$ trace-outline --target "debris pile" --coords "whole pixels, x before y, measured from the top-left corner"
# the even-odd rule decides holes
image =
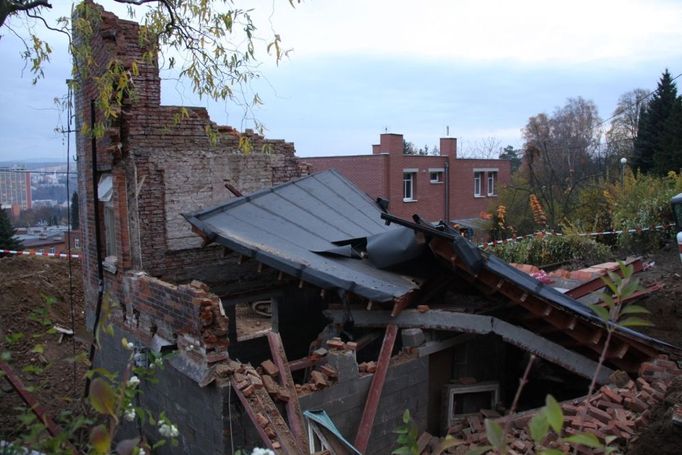
[[[673,379],[682,375],[682,370],[666,356],[662,355],[651,362],[642,364],[639,377],[635,380],[630,379],[624,372],[616,372],[611,378],[611,384],[602,386],[588,401],[586,397],[561,403],[564,416],[564,437],[581,432],[593,433],[603,443],[607,436],[615,436],[614,444],[623,448],[636,441],[637,435],[650,421],[652,409],[664,401],[668,389]],[[447,433],[465,442],[452,448],[445,453],[463,454],[473,447],[488,445],[484,422],[484,418],[495,418],[499,415],[494,411],[481,410],[479,414],[466,417],[459,421],[449,429]],[[516,455],[536,453],[535,444],[528,430],[528,423],[537,410],[533,410],[513,415],[509,424],[508,446],[510,455]],[[441,443],[440,439],[424,432],[419,439],[420,455],[429,455]],[[560,443],[550,435],[545,442],[545,446],[551,446],[568,453],[570,447],[565,443]],[[577,453],[590,454],[597,452],[580,445]],[[503,426],[508,423],[506,418],[501,418],[497,421]]]

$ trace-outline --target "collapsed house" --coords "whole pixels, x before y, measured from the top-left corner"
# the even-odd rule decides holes
[[[608,333],[605,326],[585,305],[480,250],[446,226],[396,218],[333,170],[312,175],[295,157],[293,145],[246,132],[256,151],[247,157],[238,151],[239,133],[228,127],[213,126],[222,133],[216,143],[209,141],[204,128],[211,123],[205,109],[189,108],[187,118],[176,124],[177,107],[161,106],[158,67],[148,63],[139,65],[135,100],[128,100],[119,119],[101,140],[78,136],[79,186],[87,324],[94,330],[105,321],[114,329],[93,358],[96,365],[123,370],[131,353],[119,342],[124,338],[132,342],[142,365],[147,351],[170,353],[166,368],[157,374],[158,383],[141,383],[140,405],[165,414],[178,426],[180,446],[160,449],[172,453],[230,453],[238,448],[267,446],[279,453],[311,453],[324,447],[337,453],[388,453],[404,410],[409,409],[419,429],[442,435],[458,419],[483,408],[503,411],[509,405],[528,355],[543,359],[536,366],[522,408],[538,406],[550,390],[559,399],[577,396],[585,392]],[[626,328],[616,327],[599,380],[602,384],[615,368],[634,374],[642,363],[662,352],[678,354],[677,348]],[[137,25],[105,12],[92,44],[96,60],[129,62],[140,53]],[[92,105],[96,88],[91,80],[82,82],[76,95],[78,124],[91,124],[98,114]],[[153,429],[129,427],[126,432],[141,431],[151,442],[160,436]],[[268,318],[254,316],[254,308]]]

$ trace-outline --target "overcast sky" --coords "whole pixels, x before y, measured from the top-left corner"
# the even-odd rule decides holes
[[[266,104],[255,112],[258,119],[266,125],[268,136],[295,142],[299,156],[369,153],[383,131],[401,133],[418,147],[435,145],[447,129],[470,154],[481,140],[493,137],[501,145],[522,145],[521,130],[530,116],[554,110],[572,96],[594,100],[602,118],[609,118],[621,93],[637,88],[652,90],[665,67],[676,77],[682,70],[682,2],[669,0],[507,1],[306,0],[293,10],[287,0],[253,1],[260,16],[255,17],[266,33],[271,26],[281,35],[286,47],[295,49],[289,59],[276,66],[262,54],[264,80],[254,87]],[[0,139],[0,159],[28,160],[38,158],[64,159],[67,149],[62,135],[53,131],[65,122],[52,100],[65,94],[70,62],[63,39],[53,38],[54,55],[46,70],[46,78],[33,87],[27,70],[22,74],[21,45],[3,28],[0,43]],[[208,104],[193,97],[190,90],[170,81],[163,83],[163,103],[207,106],[217,124],[230,124],[241,129],[251,126],[237,107],[227,104]],[[111,2],[101,1],[110,10]]]

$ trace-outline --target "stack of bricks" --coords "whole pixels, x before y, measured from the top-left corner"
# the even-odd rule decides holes
[[[338,374],[335,368],[325,363],[318,365],[315,369],[311,371],[308,382],[304,384],[296,384],[295,386],[298,394],[305,394],[326,388],[334,384],[338,378]]]
[[[326,341],[327,346],[330,350],[353,351],[357,350],[357,343],[351,341],[347,342],[343,342],[339,337],[334,337]]]
[[[632,380],[624,374],[612,376],[613,383],[601,387],[589,400],[585,399],[574,400],[561,403],[564,416],[563,437],[582,432],[593,433],[603,444],[608,436],[616,437],[612,444],[623,448],[636,439],[638,431],[642,430],[650,421],[652,409],[664,400],[666,392],[673,378],[682,374],[676,363],[664,355],[641,365],[638,379]],[[444,453],[463,454],[472,448],[488,445],[485,431],[484,418],[496,418],[495,412],[483,410],[479,414],[467,417],[458,422],[449,429],[449,434],[463,442]],[[538,452],[528,430],[528,423],[536,411],[532,410],[514,415],[511,419],[507,443],[509,455],[532,454]],[[559,442],[551,431],[543,445],[558,449],[565,453],[572,449],[567,444]],[[423,436],[424,443],[420,454],[425,455],[431,454],[442,440],[431,437]],[[578,453],[585,454],[602,453],[582,446],[577,446]],[[505,427],[507,418],[500,418],[497,423]]]

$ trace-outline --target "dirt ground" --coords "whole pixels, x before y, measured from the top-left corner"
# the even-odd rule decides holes
[[[80,336],[66,337],[59,343],[60,334],[49,330],[56,324],[71,329],[71,300],[73,304],[77,336],[84,331],[83,297],[79,261],[72,261],[73,293],[71,298],[67,263],[66,259],[33,257],[0,257],[0,352],[11,352],[9,363],[28,385],[36,387],[35,395],[54,417],[65,411],[76,412],[82,405],[79,399],[83,394],[85,366],[66,361],[76,352],[87,353],[88,346]],[[654,264],[650,269],[638,275],[645,286],[659,281],[664,287],[640,302],[652,312],[650,318],[656,325],[645,332],[674,344],[682,345],[682,309],[677,308],[682,302],[682,267],[677,250],[672,244],[643,259]],[[679,448],[681,430],[670,424],[670,404],[682,404],[682,378],[671,389],[665,402],[653,412],[655,420],[642,434],[629,453],[639,454],[650,453],[653,446],[659,454],[680,453],[673,449]],[[10,439],[21,430],[17,418],[22,402],[6,381],[0,379],[0,438]],[[252,312],[250,308],[245,307],[238,310],[242,320],[240,335],[247,337],[251,333],[269,328],[269,320]],[[662,440],[671,440],[670,451],[666,451],[667,444],[660,445]],[[44,371],[34,371],[37,366]],[[51,298],[52,304],[45,303]]]
[[[654,254],[642,256],[644,260],[652,263],[652,267],[636,275],[644,286],[648,286],[657,282],[661,284],[663,288],[638,302],[652,312],[648,318],[655,326],[639,330],[678,346],[682,346],[682,264],[676,245],[670,243]]]
[[[35,388],[34,394],[55,420],[64,412],[77,412],[81,405],[79,400],[83,393],[85,366],[81,363],[68,361],[77,353],[86,353],[88,346],[76,337],[65,336],[60,340],[61,334],[53,329],[55,324],[66,329],[72,328],[71,305],[73,301],[75,327],[82,333],[84,322],[82,285],[79,260],[72,260],[72,294],[70,290],[67,260],[59,258],[29,257],[8,257],[0,258],[0,350],[3,354],[3,360],[10,356],[7,362],[23,380],[26,386]],[[25,411],[24,404],[5,379],[0,379],[0,439],[11,439],[21,430],[17,416]]]

